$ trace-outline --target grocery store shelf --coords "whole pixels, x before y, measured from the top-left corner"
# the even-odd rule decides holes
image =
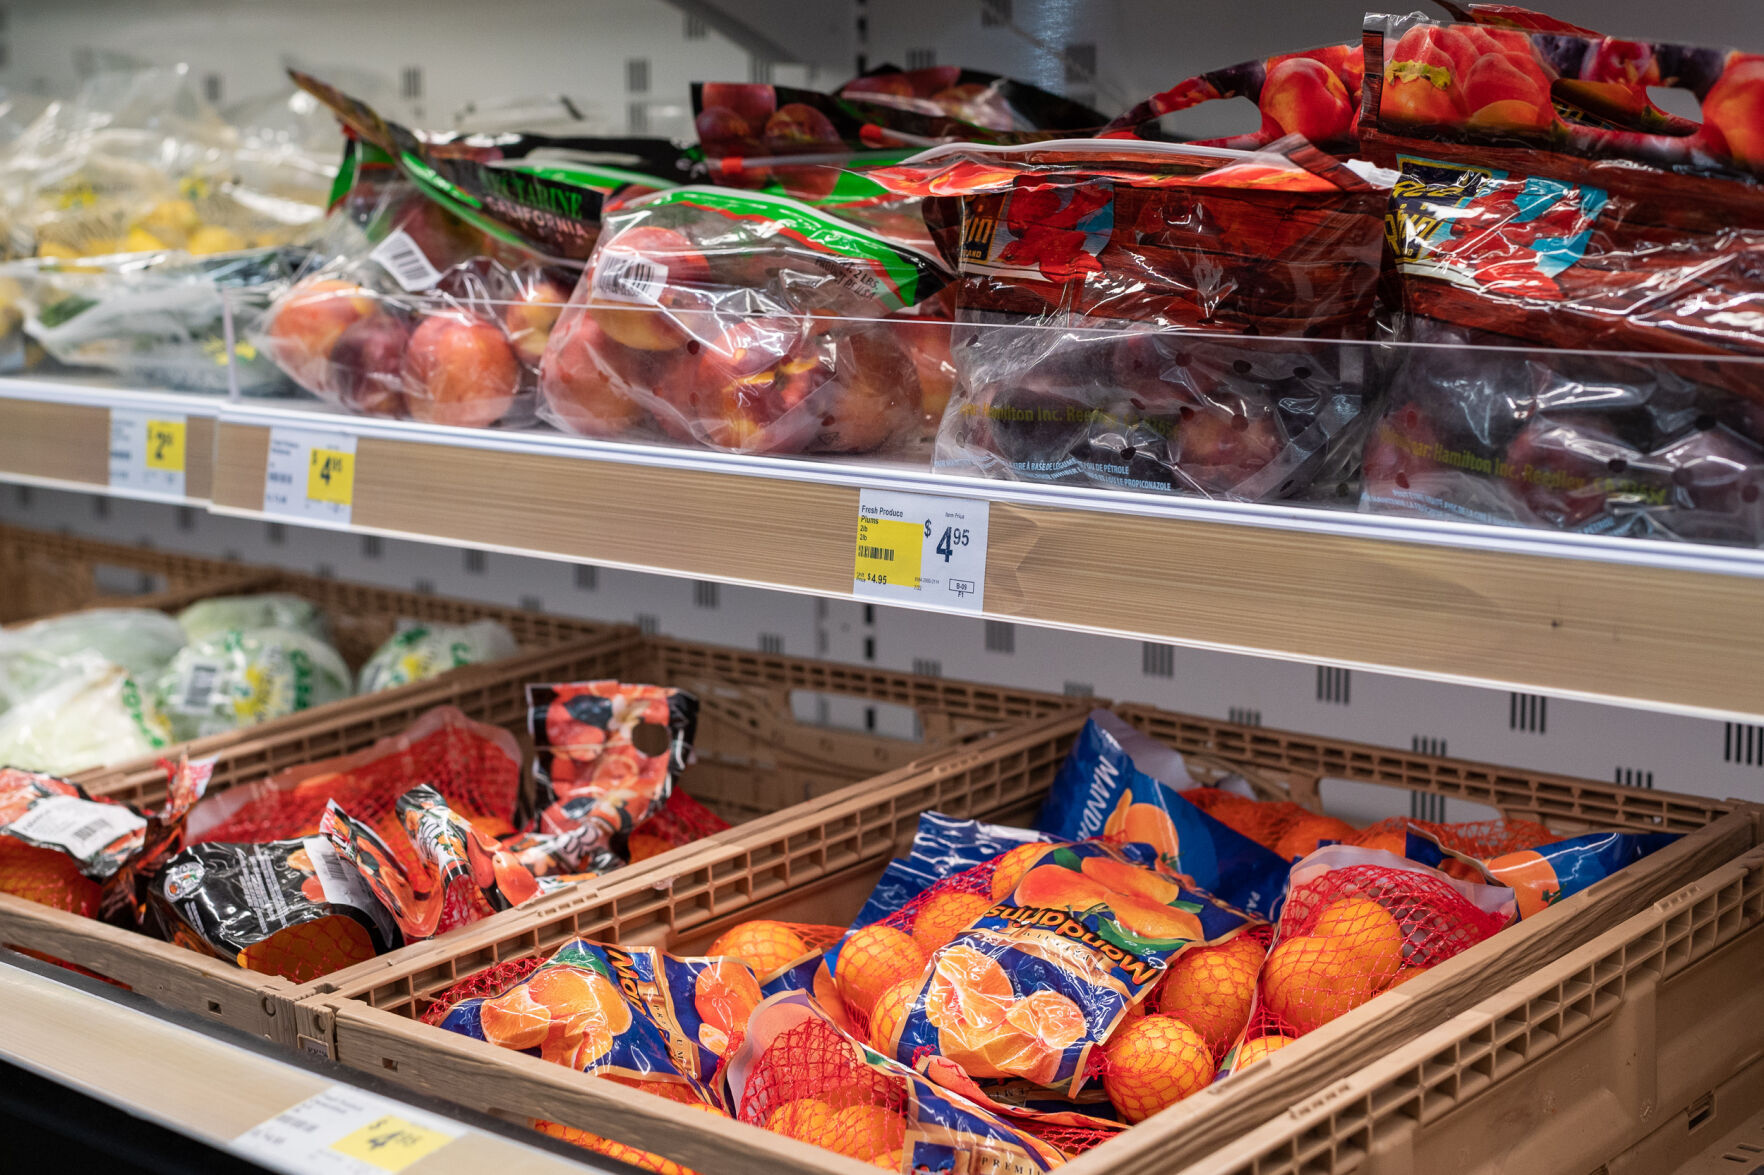
[[[947,478],[922,469],[876,463],[765,458],[585,440],[541,431],[470,430],[338,415],[309,404],[227,404],[217,425],[213,509],[261,518],[270,430],[320,428],[356,438],[352,530],[833,596],[851,596],[858,493],[868,488],[971,498],[991,502],[984,612],[999,619],[1712,716],[1763,715],[1764,552],[1370,516],[1352,513]]]
[[[375,1165],[416,1175],[475,1174],[488,1169],[528,1172],[581,1171],[583,1164],[613,1173],[626,1168],[572,1148],[569,1157],[501,1135],[485,1123],[470,1124],[433,1105],[410,1107],[408,1092],[395,1097],[361,1088],[362,1079],[331,1065],[319,1061],[280,1059],[264,1044],[222,1037],[223,1029],[186,1027],[127,993],[100,994],[94,982],[71,976],[64,983],[29,961],[7,953],[0,965],[0,1059],[39,1077],[125,1111],[146,1123],[270,1169],[294,1172],[376,1169],[334,1156],[314,1166],[290,1146],[281,1162],[240,1137],[322,1094],[356,1107],[369,1120],[381,1112],[452,1135],[452,1140],[399,1166]]]
[[[86,491],[98,490],[124,497],[205,505],[212,478],[214,419],[225,401],[221,396],[112,388],[67,379],[0,377],[0,479],[16,483]],[[176,496],[110,484],[111,410],[175,414],[187,420],[185,494]]]

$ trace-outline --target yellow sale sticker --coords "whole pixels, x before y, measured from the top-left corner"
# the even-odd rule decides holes
[[[180,473],[185,471],[186,423],[183,419],[149,419],[147,423],[145,463],[149,469]]]
[[[874,518],[860,515],[857,530],[854,576],[856,580],[875,584],[896,585],[918,590],[922,565],[922,536],[920,524],[916,522]]]
[[[452,1141],[452,1136],[419,1125],[389,1113],[378,1118],[350,1134],[330,1144],[332,1150],[390,1172],[397,1172]]]
[[[354,456],[352,452],[313,447],[310,451],[307,487],[308,500],[352,506]]]

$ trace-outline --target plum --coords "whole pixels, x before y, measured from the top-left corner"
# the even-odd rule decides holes
[[[330,384],[343,405],[354,411],[370,415],[400,417],[405,413],[402,366],[410,335],[407,325],[394,313],[383,311],[352,324],[339,336],[330,353]]]

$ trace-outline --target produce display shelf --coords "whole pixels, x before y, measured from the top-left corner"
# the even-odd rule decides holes
[[[614,1173],[627,1168],[587,1152],[551,1153],[540,1144],[504,1137],[485,1121],[468,1124],[427,1102],[414,1112],[407,1108],[408,1093],[400,1100],[357,1088],[367,1083],[338,1066],[274,1053],[214,1026],[192,1026],[136,1008],[126,994],[111,996],[37,973],[30,962],[7,954],[0,969],[0,1060],[209,1147],[255,1161],[263,1156],[236,1141],[251,1130],[318,1095],[330,1095],[374,1113],[404,1114],[455,1133],[453,1140],[396,1168],[412,1175],[475,1173],[490,1169],[542,1173],[598,1169]],[[361,1170],[340,1154],[325,1170]],[[312,1163],[263,1167],[267,1170],[321,1169]]]
[[[213,469],[215,419],[226,399],[220,395],[120,388],[65,378],[0,377],[0,481],[82,491],[100,491],[119,497],[205,506],[209,498]],[[179,495],[113,482],[110,474],[111,414],[116,410],[183,417],[186,427],[184,442],[184,494]]]
[[[1764,650],[1764,630],[1752,622],[1764,600],[1764,551],[1369,516],[1356,513],[953,478],[905,465],[756,457],[581,439],[548,432],[477,430],[341,415],[307,404],[227,404],[216,427],[215,512],[295,521],[264,510],[266,461],[273,429],[319,430],[355,438],[354,485],[349,529],[830,596],[851,596],[859,493],[873,489],[989,502],[983,613],[1004,620],[1711,716],[1764,715],[1764,680],[1753,670]]]

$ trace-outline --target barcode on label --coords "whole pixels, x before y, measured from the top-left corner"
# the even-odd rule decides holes
[[[111,825],[107,817],[100,817],[81,826],[69,835],[69,839],[77,843],[85,841],[104,831]]]
[[[118,804],[106,804],[66,795],[58,795],[39,800],[11,822],[11,833],[33,845],[58,847],[77,859],[85,858],[123,835],[143,829],[147,822],[128,808]]]
[[[413,238],[401,230],[394,230],[369,254],[407,291],[415,292],[432,288],[440,278],[440,273],[431,263]]]
[[[868,546],[859,546],[858,551],[859,557],[870,558],[890,562],[894,561],[896,553],[894,549]]]
[[[197,713],[207,711],[211,705],[215,681],[219,673],[219,666],[212,663],[196,663],[190,666],[181,695],[177,701],[177,708],[183,713]]]
[[[294,479],[291,474],[273,471],[270,471],[267,475],[269,480],[281,484],[292,484]]]
[[[665,266],[649,258],[623,253],[606,253],[595,266],[592,286],[594,297],[620,301],[659,304],[660,296],[666,285],[668,272]]]

